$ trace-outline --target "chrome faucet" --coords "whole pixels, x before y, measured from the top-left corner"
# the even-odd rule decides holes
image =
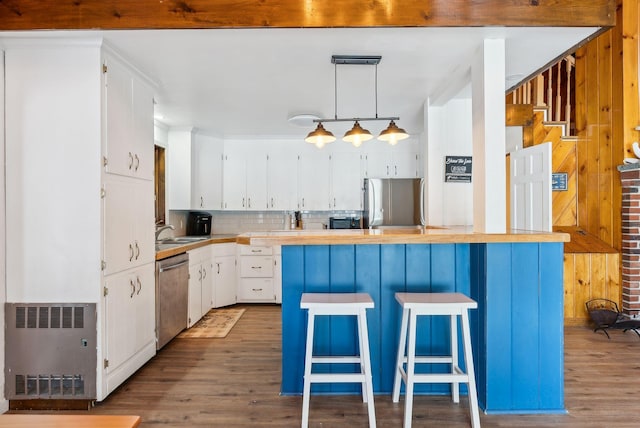
[[[155,239],[157,242],[161,233],[161,232],[167,229],[175,230],[175,228],[173,225],[169,224],[167,225],[161,226],[156,229],[155,235]]]

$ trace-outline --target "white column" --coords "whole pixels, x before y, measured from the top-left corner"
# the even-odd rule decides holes
[[[472,107],[473,129],[473,200],[474,214],[473,218],[474,232],[487,233],[506,233],[506,201],[505,132],[505,43],[503,39],[485,40],[472,65]]]

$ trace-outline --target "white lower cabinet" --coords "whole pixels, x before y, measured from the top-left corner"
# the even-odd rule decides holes
[[[236,271],[236,243],[224,243],[222,244],[216,244],[212,245],[212,259],[213,295],[213,307],[219,307],[228,306],[236,303],[236,290],[237,286]]]
[[[281,294],[280,288],[281,288],[280,274],[275,274],[276,271],[280,269],[279,263],[274,255],[274,247],[269,247],[240,245],[238,248],[238,260],[239,264],[238,275],[238,282],[237,301],[249,303],[253,302],[258,303],[270,302],[277,303]]]
[[[155,347],[155,277],[154,264],[150,263],[135,269],[125,271],[105,277],[103,294],[106,342],[103,365],[105,371],[106,395],[111,392],[138,369],[156,353]]]
[[[212,264],[211,251],[210,246],[206,246],[194,250],[188,251],[189,258],[188,317],[188,327],[192,326],[198,321],[213,307],[213,285]]]

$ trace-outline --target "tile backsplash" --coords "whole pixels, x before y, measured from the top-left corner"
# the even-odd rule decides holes
[[[212,234],[237,234],[249,232],[276,230],[285,230],[290,228],[291,219],[295,214],[291,211],[209,211],[212,215]],[[361,211],[311,211],[301,213],[303,229],[323,229],[329,227],[329,218],[333,216],[361,217]],[[181,236],[186,234],[186,224],[189,211],[173,211],[169,212],[169,224],[175,225],[174,236]]]

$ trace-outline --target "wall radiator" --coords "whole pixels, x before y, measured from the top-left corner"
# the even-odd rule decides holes
[[[77,303],[73,304],[47,303],[28,304],[24,303],[5,303],[5,324],[6,328],[5,357],[5,397],[10,400],[49,399],[96,399],[96,364],[97,359],[96,342],[96,304]]]

